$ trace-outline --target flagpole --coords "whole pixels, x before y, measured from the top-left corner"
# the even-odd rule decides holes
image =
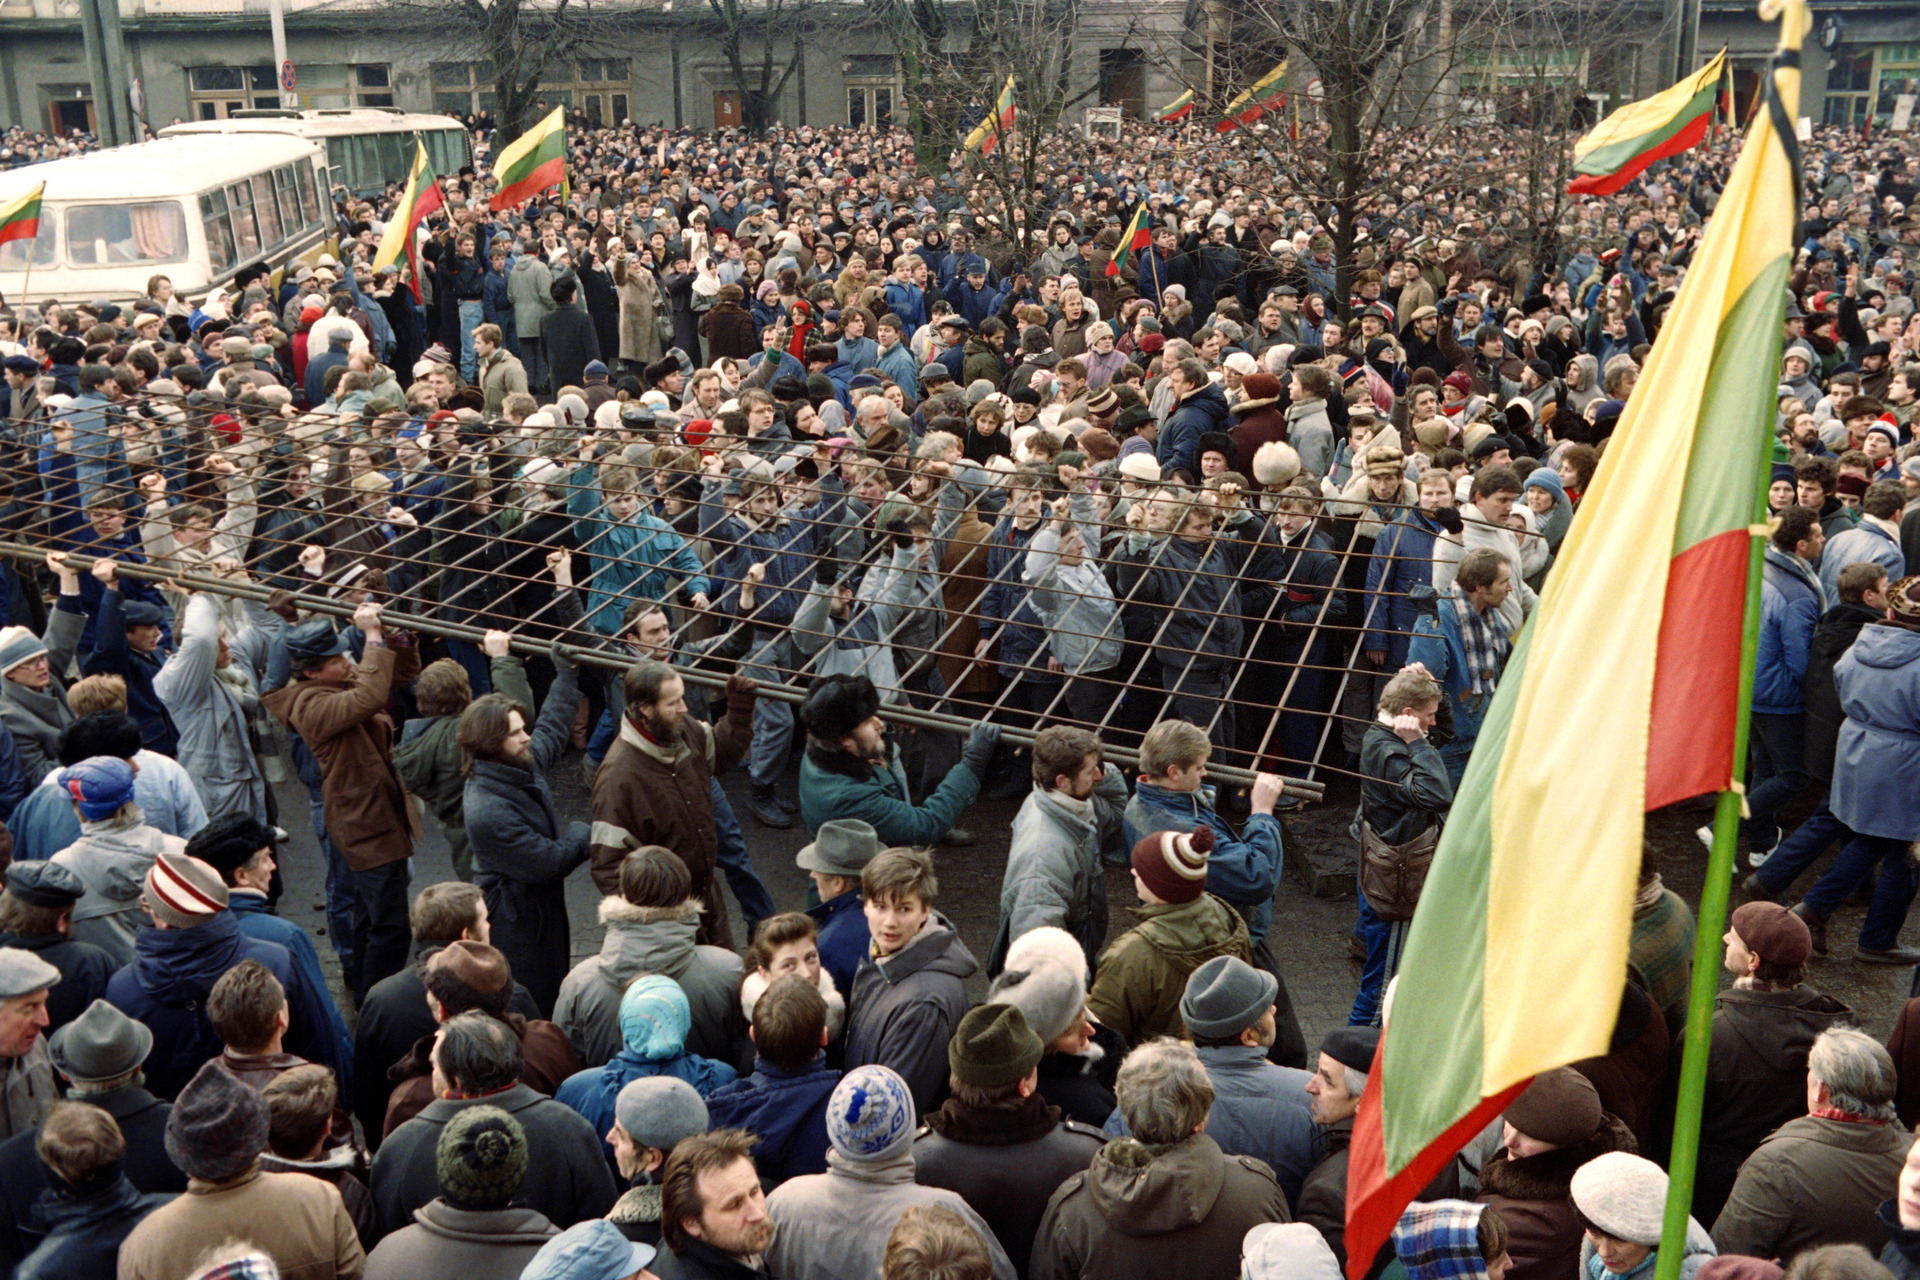
[[[1718,794],[1713,825],[1713,840],[1700,903],[1669,1170],[1669,1187],[1654,1280],[1679,1280],[1685,1253],[1697,1167],[1704,1094],[1732,878],[1745,793],[1752,695],[1761,619],[1761,596],[1769,513],[1770,467],[1761,465],[1753,504],[1731,769],[1732,785]],[[1797,54],[1801,33],[1787,31],[1787,25],[1805,10],[1790,3],[1782,20],[1781,52],[1767,72],[1761,92],[1768,97],[1777,94],[1776,68],[1784,69],[1789,48]],[[1791,134],[1779,140],[1790,158],[1797,155]],[[1771,420],[1764,434],[1768,460],[1773,454]],[[1797,162],[1793,173],[1796,190],[1799,178]]]

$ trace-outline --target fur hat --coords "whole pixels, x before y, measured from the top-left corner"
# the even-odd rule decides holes
[[[837,743],[879,712],[879,699],[872,681],[865,676],[851,675],[827,675],[815,681],[801,704],[800,717],[809,735],[829,743]]]
[[[1403,476],[1405,469],[1405,456],[1399,448],[1388,445],[1371,447],[1365,454],[1365,471],[1368,476]]]
[[[1024,933],[1008,950],[1003,971],[990,988],[989,1001],[1019,1007],[1035,1035],[1048,1044],[1069,1030],[1085,1008],[1088,964],[1082,945],[1063,929],[1047,926]]]
[[[1283,441],[1271,441],[1258,447],[1252,462],[1253,477],[1258,484],[1269,487],[1282,487],[1298,476],[1302,469],[1299,454],[1293,447]]]
[[[1239,459],[1238,450],[1231,435],[1224,432],[1203,432],[1199,437],[1195,455],[1196,459],[1207,452],[1217,452],[1226,460],[1226,470],[1235,471],[1239,470]]]
[[[1204,890],[1209,855],[1215,842],[1211,827],[1201,826],[1190,832],[1160,831],[1147,835],[1137,842],[1132,852],[1132,868],[1145,888],[1164,902],[1181,903],[1198,900]]]

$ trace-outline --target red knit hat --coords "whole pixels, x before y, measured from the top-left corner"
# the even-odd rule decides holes
[[[1170,903],[1185,903],[1199,899],[1205,887],[1208,857],[1214,843],[1214,834],[1209,826],[1201,826],[1189,833],[1162,831],[1143,837],[1133,849],[1131,863],[1142,884],[1157,898]]]

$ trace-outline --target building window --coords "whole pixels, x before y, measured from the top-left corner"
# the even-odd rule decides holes
[[[492,112],[497,110],[498,99],[492,85],[493,69],[489,61],[473,62],[431,63],[430,73],[435,109],[443,113],[462,116],[481,111]]]
[[[281,106],[275,70],[270,64],[250,67],[195,67],[188,70],[189,97],[194,117],[201,120],[224,119],[235,111],[250,109],[275,109]]]
[[[1882,46],[1878,52],[1878,62],[1874,114],[1875,123],[1885,128],[1891,123],[1903,97],[1907,97],[1905,129],[1914,129],[1913,117],[1920,114],[1920,45]]]
[[[1823,120],[1825,124],[1846,127],[1858,127],[1867,121],[1874,76],[1874,50],[1869,50],[1833,55],[1829,68]]]
[[[846,121],[849,127],[874,126],[886,129],[894,124],[893,111],[899,89],[895,57],[891,55],[851,55],[842,62],[847,95]]]

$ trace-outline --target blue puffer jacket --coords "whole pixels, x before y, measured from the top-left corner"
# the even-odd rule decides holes
[[[1215,790],[1207,786],[1196,792],[1176,792],[1141,781],[1122,814],[1122,836],[1125,848],[1132,849],[1140,839],[1159,831],[1188,832],[1204,824],[1214,831],[1214,847],[1208,858],[1207,891],[1235,906],[1247,920],[1251,943],[1259,944],[1271,924],[1273,899],[1284,863],[1283,834],[1278,819],[1269,814],[1250,815],[1239,840],[1214,809]]]
[[[186,929],[141,928],[135,942],[135,959],[110,978],[105,998],[128,1016],[146,1024],[154,1033],[154,1047],[144,1066],[148,1088],[160,1097],[175,1097],[201,1066],[224,1050],[206,1015],[204,1005],[215,981],[242,962],[252,958],[267,967],[280,982],[287,996],[290,1025],[284,1044],[285,1051],[329,1067],[343,1080],[351,1079],[351,1058],[342,1056],[325,1009],[286,947],[246,936],[231,910],[223,910],[201,925]]]
[[[1220,386],[1210,383],[1180,401],[1168,414],[1162,425],[1156,448],[1156,457],[1164,475],[1183,468],[1198,477],[1198,446],[1201,435],[1210,432],[1228,432],[1232,424],[1228,407]]]
[[[889,279],[885,287],[885,295],[888,310],[903,322],[905,335],[910,336],[928,322],[924,292],[913,284]]]
[[[1920,806],[1913,803],[1912,779],[1920,776],[1920,632],[1878,622],[1863,627],[1852,648],[1838,661],[1833,672],[1846,719],[1839,731],[1830,806],[1836,818],[1857,833],[1903,841],[1920,840]]]
[[[999,520],[989,537],[986,570],[989,585],[982,597],[979,636],[982,640],[999,639],[997,660],[1000,673],[1011,678],[1019,676],[1030,663],[1039,667],[1039,673],[1027,672],[1029,678],[1047,679],[1044,659],[1034,659],[1048,641],[1044,622],[1029,600],[1030,590],[1023,578],[1030,543],[1044,523],[1037,520],[1029,528],[1019,529],[1010,515]]]
[[[1431,585],[1433,548],[1440,526],[1425,512],[1409,510],[1379,535],[1368,563],[1366,631],[1362,651],[1386,651],[1387,658],[1380,670],[1391,674],[1405,665],[1410,639],[1419,615],[1408,594],[1415,585]]]
[[[1752,710],[1756,713],[1786,715],[1800,712],[1804,707],[1803,684],[1812,636],[1826,605],[1823,588],[1813,569],[1798,557],[1769,544],[1765,550],[1762,593],[1761,629],[1757,647]]]
[[[828,1068],[822,1055],[800,1071],[790,1072],[757,1057],[752,1075],[721,1087],[707,1098],[710,1129],[739,1128],[756,1135],[753,1153],[757,1170],[764,1183],[778,1183],[792,1177],[826,1172],[829,1143],[826,1126],[826,1107],[842,1073]]]
[[[709,593],[711,587],[699,559],[681,536],[663,520],[643,509],[627,520],[618,520],[602,505],[593,467],[583,466],[573,471],[568,509],[575,518],[574,532],[581,553],[590,558],[587,576],[589,624],[602,635],[617,635],[626,606],[635,599],[667,600],[674,580],[681,580],[688,595]]]

